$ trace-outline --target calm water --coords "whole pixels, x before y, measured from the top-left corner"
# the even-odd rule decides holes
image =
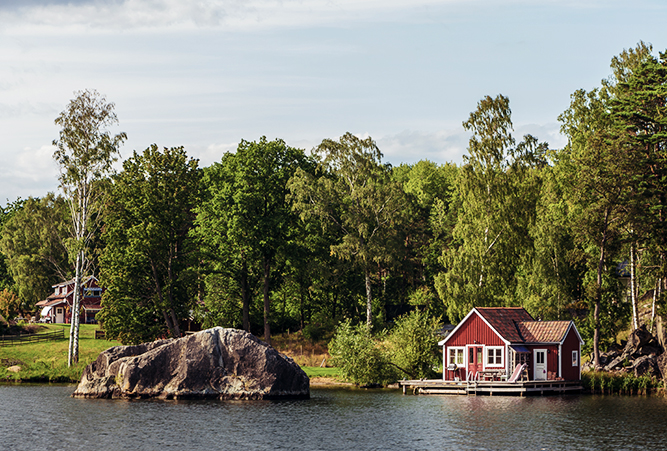
[[[539,398],[402,396],[399,391],[377,391],[326,389],[312,389],[312,399],[306,401],[256,402],[83,400],[69,398],[75,386],[0,385],[0,450],[216,450],[430,450],[453,449],[496,450],[667,450],[667,399],[654,397],[583,396],[543,397]]]

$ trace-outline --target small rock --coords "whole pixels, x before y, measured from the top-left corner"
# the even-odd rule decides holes
[[[22,368],[20,366],[16,365],[6,368],[10,372],[16,373],[20,372]]]

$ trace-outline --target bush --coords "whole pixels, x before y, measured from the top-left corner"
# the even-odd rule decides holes
[[[340,373],[343,378],[359,385],[372,385],[377,384],[384,385],[393,382],[397,379],[396,371],[389,363],[379,344],[373,338],[367,326],[363,324],[352,326],[351,321],[347,320],[340,324],[333,338],[329,344],[329,352],[333,358],[333,364],[340,368]]]
[[[391,361],[413,379],[433,377],[434,373],[433,366],[438,364],[441,356],[439,352],[437,334],[440,318],[429,318],[426,312],[421,312],[417,310],[399,317],[388,338],[388,344]]]

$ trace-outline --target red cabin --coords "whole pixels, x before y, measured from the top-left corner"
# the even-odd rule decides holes
[[[443,379],[447,381],[459,380],[463,381],[478,378],[480,374],[510,375],[519,364],[526,364],[526,374],[529,380],[581,380],[581,368],[580,361],[582,340],[573,321],[535,321],[524,308],[473,308],[449,335],[438,344],[443,347]]]
[[[73,304],[75,280],[73,279],[52,286],[55,292],[45,299],[37,303],[36,306],[41,309],[41,321],[53,323],[71,323],[71,309]],[[96,315],[101,309],[101,297],[103,289],[99,287],[97,279],[92,275],[82,280],[81,289],[82,296],[80,303],[81,307],[80,320],[83,323],[97,323]]]

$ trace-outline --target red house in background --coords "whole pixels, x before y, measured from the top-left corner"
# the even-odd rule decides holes
[[[41,308],[41,321],[53,323],[71,323],[71,309],[73,304],[75,280],[73,279],[53,286],[55,292],[45,299],[36,304],[38,308]],[[82,290],[80,320],[81,323],[96,323],[95,315],[101,310],[101,302],[102,288],[99,287],[98,281],[94,276],[90,276],[82,281]]]
[[[581,374],[580,360],[582,340],[573,321],[535,321],[524,308],[473,308],[449,335],[438,344],[443,347],[443,379],[449,381],[460,380],[464,381],[476,377],[478,373],[496,370],[510,376],[518,364],[526,364],[528,379],[533,380],[580,380]]]

